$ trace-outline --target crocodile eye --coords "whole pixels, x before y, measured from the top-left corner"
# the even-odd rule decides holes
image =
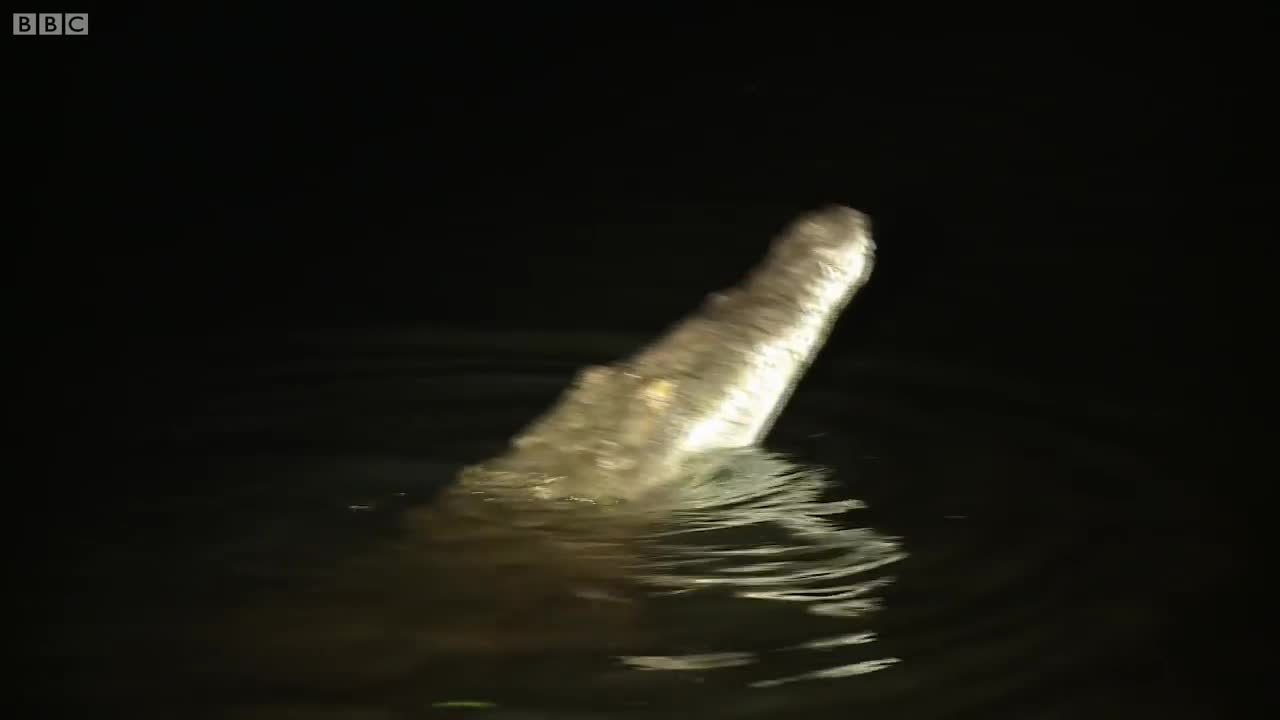
[[[662,406],[670,403],[674,394],[676,383],[668,379],[658,379],[651,382],[644,388],[643,395],[645,401],[651,405]]]

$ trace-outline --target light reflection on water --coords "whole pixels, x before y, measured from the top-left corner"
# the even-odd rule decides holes
[[[586,699],[612,710],[661,709],[672,692],[682,707],[723,702],[726,693],[806,681],[834,681],[888,667],[899,660],[876,652],[876,633],[865,623],[878,607],[894,564],[906,556],[898,541],[856,523],[862,503],[841,496],[824,470],[794,465],[780,456],[753,450],[727,453],[720,472],[685,484],[658,503],[601,506],[531,500],[526,496],[452,491],[426,503],[406,503],[405,492],[387,486],[381,496],[331,497],[326,530],[297,528],[271,543],[261,542],[281,518],[266,514],[256,519],[259,543],[221,551],[216,557],[234,591],[232,599],[201,611],[186,611],[162,643],[200,656],[194,667],[145,668],[136,672],[174,693],[214,695],[230,707],[261,707],[261,698],[364,699],[393,706],[422,706],[430,701],[470,696],[507,707],[566,707]],[[325,539],[338,514],[396,526],[342,548]]]
[[[720,471],[676,486],[659,501],[602,507],[570,502],[552,506],[556,517],[546,518],[548,508],[516,507],[511,510],[548,531],[567,557],[599,556],[603,538],[613,538],[626,563],[615,565],[619,581],[635,585],[637,593],[656,598],[702,593],[745,601],[771,601],[795,604],[793,610],[838,620],[826,631],[835,635],[792,641],[792,646],[741,650],[748,638],[703,639],[704,645],[729,644],[709,652],[618,656],[626,666],[649,671],[708,670],[760,663],[762,656],[775,651],[810,649],[834,650],[873,642],[873,632],[850,633],[847,626],[879,607],[878,591],[892,581],[884,569],[906,556],[899,541],[855,524],[857,510],[865,506],[856,499],[829,497],[834,488],[825,469],[795,465],[782,456],[755,449],[728,451],[715,465]],[[754,687],[768,687],[803,679],[829,679],[869,672],[897,663],[898,658],[878,658],[825,667],[786,677],[768,677],[768,662],[761,671],[766,677],[748,681]],[[472,499],[476,502],[505,504],[502,495]],[[741,621],[751,627],[750,609],[744,609]],[[840,658],[827,656],[819,662],[835,662]]]
[[[55,610],[42,653],[53,659],[59,691],[97,713],[127,707],[129,716],[185,717],[211,710],[224,717],[523,717],[827,717],[857,710],[864,717],[1102,717],[1160,709],[1164,717],[1196,716],[1169,678],[1159,634],[1176,623],[1165,597],[1213,589],[1222,560],[1194,538],[1195,505],[1164,484],[1125,430],[1143,423],[1100,405],[930,364],[870,356],[836,364],[798,391],[773,437],[797,462],[829,465],[833,474],[759,451],[734,454],[725,472],[684,485],[660,504],[625,508],[500,502],[439,492],[463,465],[501,450],[506,438],[553,399],[577,367],[629,351],[625,343],[577,348],[547,340],[498,338],[469,350],[454,337],[302,343],[268,368],[257,346],[243,368],[203,356],[212,380],[187,417],[158,414],[149,442],[118,448],[102,483],[129,487],[128,498],[93,509],[93,525],[60,528],[67,550],[58,562],[67,601]],[[448,707],[450,701],[488,703],[485,710]]]

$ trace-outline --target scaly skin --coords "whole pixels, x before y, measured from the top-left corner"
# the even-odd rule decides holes
[[[839,314],[871,274],[875,248],[867,217],[845,207],[829,207],[800,217],[777,237],[767,258],[739,286],[711,296],[702,307],[636,356],[612,364],[585,368],[556,404],[513,439],[509,453],[464,472],[460,490],[522,490],[540,498],[604,502],[637,500],[690,474],[708,471],[709,451],[752,446],[762,441],[826,339]]]

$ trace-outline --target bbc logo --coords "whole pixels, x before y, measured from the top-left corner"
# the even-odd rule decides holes
[[[13,13],[13,35],[88,35],[88,13]]]

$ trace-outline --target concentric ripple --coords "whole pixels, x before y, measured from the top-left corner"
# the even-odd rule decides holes
[[[129,533],[84,530],[67,573],[81,603],[46,644],[89,705],[121,703],[179,717],[194,705],[232,717],[450,717],[468,703],[492,717],[810,717],[857,711],[861,717],[1103,717],[1099,709],[1139,711],[1174,693],[1150,639],[1171,617],[1156,598],[1212,582],[1213,558],[1191,555],[1178,521],[1184,502],[1161,491],[1157,470],[1144,462],[1139,438],[1119,430],[1145,422],[1120,408],[1080,405],[1029,386],[870,353],[835,362],[802,385],[774,433],[769,450],[727,453],[718,473],[691,480],[659,503],[599,506],[452,493],[459,469],[500,450],[512,433],[549,403],[578,367],[628,353],[641,338],[410,335],[294,338],[272,350],[224,343],[187,363],[205,390],[185,411],[156,416],[147,449],[121,468],[121,479],[156,478],[153,495],[102,510]]]
[[[703,671],[762,663],[761,678],[746,681],[759,688],[797,680],[840,677],[888,666],[897,658],[862,659],[852,664],[821,667],[800,675],[772,678],[762,656],[781,650],[821,649],[830,652],[820,661],[830,663],[843,647],[862,657],[875,635],[868,631],[850,632],[850,624],[879,607],[879,591],[892,580],[883,570],[906,556],[899,542],[849,520],[864,505],[855,499],[826,498],[836,488],[825,470],[796,465],[777,454],[752,449],[727,452],[712,465],[720,470],[705,477],[692,477],[655,502],[597,507],[579,502],[535,503],[488,494],[471,502],[504,505],[503,516],[517,515],[523,528],[538,528],[566,559],[611,558],[613,563],[601,572],[651,598],[648,603],[667,602],[671,626],[701,628],[703,636],[670,641],[672,649],[694,643],[711,651],[618,656],[626,666],[642,670]],[[813,638],[788,638],[787,644],[762,644],[763,638],[743,637],[731,626],[725,638],[680,613],[700,602],[693,593],[706,593],[725,610],[731,601],[753,601],[739,610],[731,606],[744,625],[754,625],[753,616],[767,617],[761,600],[792,604],[794,611],[837,620],[820,631],[832,634]]]

